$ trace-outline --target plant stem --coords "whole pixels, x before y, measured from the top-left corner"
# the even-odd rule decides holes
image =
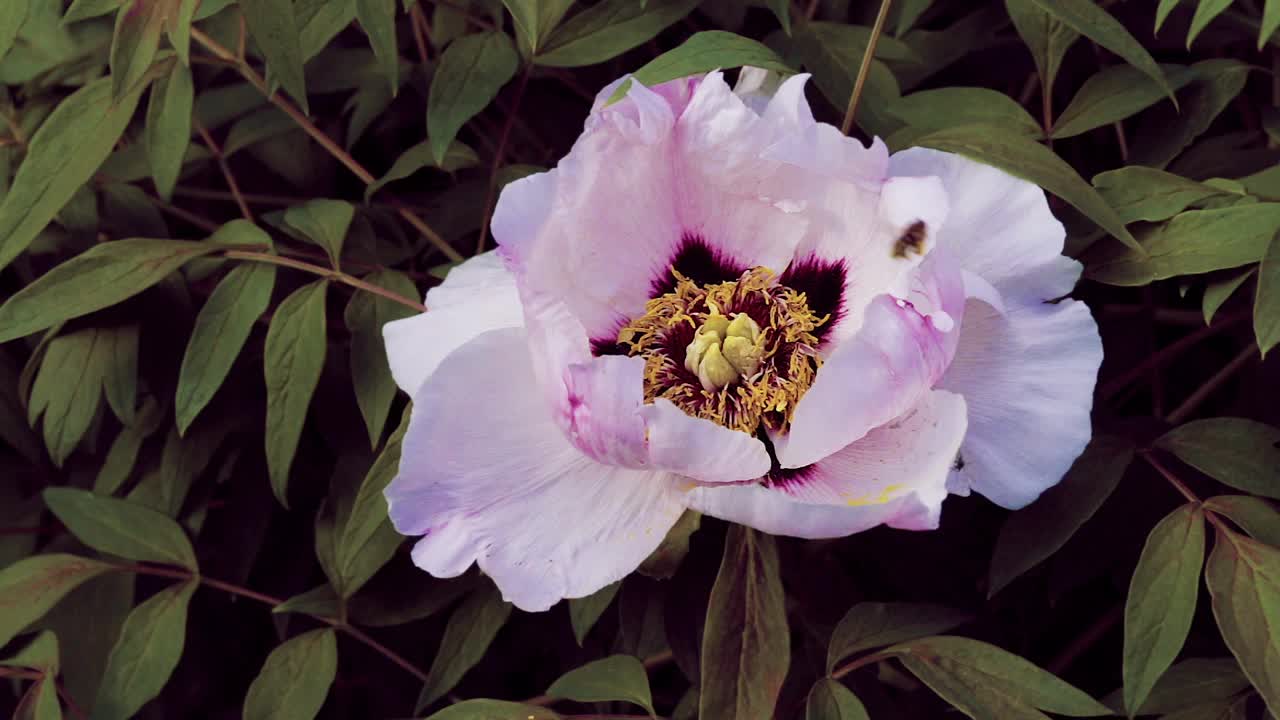
[[[222,148],[214,139],[198,118],[192,117],[192,123],[218,164],[228,187],[234,198],[244,218],[250,222],[254,221],[252,213],[241,192],[238,184],[223,153]]]
[[[889,659],[895,655],[885,652],[879,652],[863,656],[850,662],[831,673],[830,677],[837,680],[855,670],[865,666]]]
[[[870,35],[841,127],[841,133],[848,136],[851,130],[861,94],[872,64],[879,38],[883,31],[892,0],[881,0],[881,5]]]
[[[1180,424],[1195,411],[1203,401],[1229,379],[1232,374],[1259,355],[1258,347],[1250,343],[1233,359],[1193,393],[1179,406],[1167,416],[1166,420],[1171,424],[1175,425]]]
[[[423,304],[410,298],[406,298],[394,292],[361,280],[339,270],[265,252],[238,250],[229,250],[224,253],[225,258],[274,264],[293,268],[348,285],[380,296],[411,308],[419,312],[425,312],[426,308]]]
[[[195,580],[208,587],[251,599],[273,608],[283,604],[284,600],[231,583],[190,573],[184,570],[144,564],[117,566],[121,571],[185,580]],[[325,623],[361,642],[411,674],[420,681],[425,681],[427,677],[426,673],[389,648],[378,642],[358,628],[329,617],[309,615],[317,620]],[[0,674],[5,669],[0,668]]]
[[[191,37],[220,59],[234,65],[243,77],[261,92],[270,102],[287,115],[316,142],[366,185],[372,184],[377,179],[345,150],[330,138],[297,108],[278,92],[272,92],[263,77],[246,62],[239,61],[236,55],[194,26],[191,30]],[[393,198],[388,201],[405,220],[454,262],[466,259],[412,211]]]
[[[1157,458],[1153,452],[1147,450],[1140,453],[1144,459],[1176,489],[1188,502],[1193,503],[1203,508],[1203,502],[1185,483],[1176,476]],[[1229,530],[1224,522],[1213,511],[1205,510],[1205,518],[1220,530],[1225,531]]]
[[[527,86],[532,70],[532,64],[527,64],[522,72],[515,90],[513,101],[502,129],[498,144],[495,150],[493,159],[480,230],[476,248],[477,255],[483,252],[486,245],[494,205],[497,181],[497,175],[502,165],[506,147],[519,107]]]

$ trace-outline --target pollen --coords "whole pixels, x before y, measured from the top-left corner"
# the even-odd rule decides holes
[[[786,431],[799,399],[810,388],[821,362],[815,330],[831,318],[813,313],[804,294],[777,282],[775,274],[765,267],[754,267],[733,281],[699,285],[673,269],[674,289],[649,301],[644,314],[619,330],[618,341],[634,355],[645,358],[645,401],[666,398],[693,416],[709,419],[727,427],[753,434],[763,427],[773,431]]]

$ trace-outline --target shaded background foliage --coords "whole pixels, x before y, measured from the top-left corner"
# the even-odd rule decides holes
[[[2,0],[0,13],[0,468],[0,708],[19,717],[436,717],[455,720],[651,714],[680,718],[934,718],[953,707],[975,719],[1141,714],[1188,720],[1244,720],[1280,710],[1280,434],[1276,361],[1262,356],[1280,340],[1280,160],[1279,1],[907,0],[881,4],[846,0],[505,0]],[[1100,323],[1106,351],[1095,404],[1096,439],[1059,487],[1012,515],[979,498],[950,498],[937,533],[874,530],[833,542],[776,539],[688,514],[639,573],[592,596],[534,615],[513,611],[478,572],[440,581],[413,569],[379,492],[394,472],[406,403],[387,373],[379,327],[421,309],[418,298],[459,260],[491,245],[486,229],[497,192],[508,181],[553,165],[570,147],[599,87],[630,71],[644,83],[744,64],[811,73],[815,113],[838,125],[860,85],[854,134],[965,153],[1041,184],[1069,231],[1068,252],[1087,263],[1079,290]]]

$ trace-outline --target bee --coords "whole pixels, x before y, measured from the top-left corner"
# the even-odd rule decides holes
[[[927,228],[923,220],[916,220],[908,226],[895,243],[893,253],[894,258],[905,258],[912,254],[923,254],[927,236]]]

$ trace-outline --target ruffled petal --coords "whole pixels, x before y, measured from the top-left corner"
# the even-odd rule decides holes
[[[1097,372],[1103,356],[1100,335],[1086,304],[1069,300],[1057,304],[1011,305],[1004,314],[978,300],[970,300],[964,314],[957,353],[938,386],[963,395],[969,406],[969,427],[951,483],[952,491],[965,495],[972,488],[1001,506],[1015,509],[1027,505],[1060,480],[1091,438],[1091,411]]]
[[[442,284],[428,291],[425,301],[428,312],[385,324],[383,334],[391,372],[399,387],[412,397],[446,356],[481,333],[495,329],[523,326],[524,320],[514,277],[506,268],[496,252],[489,252],[469,259],[453,269]]]
[[[894,155],[889,162],[893,176],[939,176],[952,200],[951,212],[939,233],[938,244],[962,266],[967,303],[955,359],[938,385],[966,396],[970,411],[969,433],[961,450],[961,467],[952,474],[951,490],[963,494],[975,489],[998,504],[1012,508],[1023,507],[1059,481],[1091,437],[1090,411],[1102,349],[1098,330],[1086,306],[1074,301],[1046,302],[1070,294],[1080,274],[1081,264],[1062,255],[1065,231],[1051,212],[1042,189],[999,170],[950,153],[914,148]]]
[[[844,536],[880,524],[906,529],[936,529],[942,504],[947,494],[947,476],[966,431],[965,399],[956,394],[934,390],[909,412],[811,466],[797,472],[775,475],[768,486],[701,487],[691,493],[690,506],[710,515],[752,526],[769,533],[811,538]]]
[[[399,533],[424,536],[412,551],[416,565],[441,577],[458,575],[474,562],[495,580],[507,600],[528,611],[545,610],[562,598],[582,597],[616,581],[635,569],[658,545],[686,506],[680,478],[666,473],[633,470],[596,463],[573,447],[546,413],[529,366],[524,330],[508,329],[484,333],[450,355],[416,395],[409,428],[404,439],[399,473],[386,490],[390,518]]]
[[[821,367],[813,384],[797,405],[788,434],[774,438],[778,458],[783,469],[809,466],[912,408],[944,373],[955,351],[957,340],[956,326],[963,314],[963,285],[957,270],[942,257],[931,261],[913,276],[904,298],[882,295],[871,302],[858,334],[839,345]]]
[[[973,161],[959,155],[923,148],[913,148],[893,155],[890,160],[890,173],[896,177],[937,176],[950,198],[950,214],[940,231],[938,240],[966,270],[979,276],[999,290],[1007,303],[1017,300],[1030,303],[1062,297],[1071,292],[1082,271],[1080,263],[1062,255],[1065,233],[1062,225],[1051,213],[1044,192],[1034,184],[1014,177],[996,168]]]
[[[666,400],[646,405],[643,395],[644,360],[640,357],[592,356],[585,330],[560,301],[535,293],[524,294],[533,371],[551,416],[555,419],[569,441],[588,456],[600,462],[634,468],[661,469],[685,475],[697,482],[742,482],[760,477],[771,467],[767,449],[759,439],[700,418],[690,417]]]
[[[717,72],[693,82],[681,80],[651,89],[633,81],[624,100],[608,105],[599,102],[576,145],[554,170],[522,179],[504,188],[493,219],[493,234],[524,284],[535,291],[557,294],[594,339],[613,339],[622,323],[642,312],[655,284],[667,275],[676,253],[693,237],[726,260],[747,266],[785,267],[807,224],[794,199],[796,190],[775,172],[778,163],[761,157],[759,150],[773,140],[773,131],[729,89]]]

